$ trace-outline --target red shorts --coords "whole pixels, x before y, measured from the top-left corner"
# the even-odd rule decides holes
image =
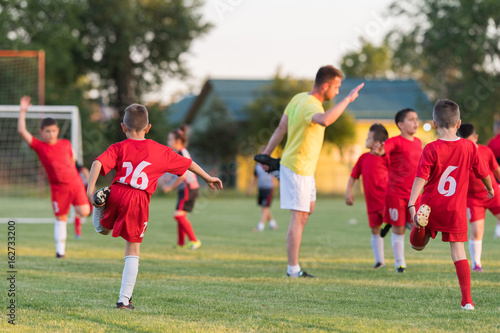
[[[51,184],[51,198],[53,206],[53,210],[55,215],[56,216],[68,215],[71,205],[75,206],[79,206],[89,204],[88,198],[84,187],[79,183],[70,185],[66,184]]]
[[[383,218],[383,210],[378,211],[369,213],[368,212],[368,217],[369,227],[372,228],[382,225],[384,219]]]
[[[494,216],[500,214],[500,197],[496,196],[494,198],[485,200],[472,198],[467,198],[467,213],[470,223],[473,223],[485,219],[486,209],[489,209]]]
[[[408,205],[409,199],[387,195],[386,198],[386,205],[384,217],[384,221],[394,226],[404,226],[408,222],[412,222],[412,218],[409,212]],[[416,202],[415,206],[418,207],[420,206],[420,196]]]
[[[467,232],[461,233],[455,233],[441,232],[442,234],[442,241],[445,242],[464,242],[468,241],[468,237]],[[429,234],[432,239],[434,239],[437,235],[438,231],[432,230],[430,230],[426,228],[426,234]]]
[[[112,236],[116,237],[120,236],[130,242],[137,243],[141,243],[148,224],[150,196],[145,191],[134,189],[126,185],[114,184],[110,187],[110,193],[106,205],[104,216],[101,220],[101,224],[104,228],[113,230]]]

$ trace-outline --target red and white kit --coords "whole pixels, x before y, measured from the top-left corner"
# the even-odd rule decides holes
[[[96,158],[102,163],[101,175],[105,175],[114,168],[116,174],[113,180],[104,215],[101,221],[102,226],[108,229],[113,229],[113,237],[120,236],[130,242],[141,242],[148,224],[150,198],[157,186],[157,179],[166,172],[181,176],[187,171],[193,161],[178,154],[170,148],[151,140],[136,140],[128,139],[111,145],[103,154]]]

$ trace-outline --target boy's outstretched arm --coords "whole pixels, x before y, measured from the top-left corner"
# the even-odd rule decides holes
[[[345,195],[345,201],[347,205],[352,206],[354,203],[354,198],[352,194],[352,189],[356,180],[356,179],[351,176],[350,177],[347,186],[346,192]]]
[[[188,169],[189,170],[201,177],[208,185],[211,189],[217,189],[219,190],[223,188],[223,185],[220,179],[216,177],[213,177],[207,174],[196,162],[193,161]]]
[[[92,165],[89,174],[87,191],[87,195],[89,200],[91,204],[95,206],[94,197],[93,195],[95,191],[95,186],[102,167],[102,163],[98,160],[95,160]]]
[[[422,178],[418,177],[416,177],[412,188],[410,198],[408,204],[410,215],[413,219],[413,220],[418,229],[421,226],[417,223],[416,216],[416,210],[415,203],[422,191],[426,182],[426,180]]]
[[[20,112],[18,120],[18,132],[21,136],[24,141],[29,145],[31,145],[33,137],[31,133],[26,129],[26,113],[28,108],[32,105],[30,102],[31,100],[29,96],[23,96],[20,101]]]
[[[494,197],[494,188],[493,190],[491,179],[489,175],[485,178],[480,180],[485,185],[485,187],[488,193],[487,198],[490,199]]]

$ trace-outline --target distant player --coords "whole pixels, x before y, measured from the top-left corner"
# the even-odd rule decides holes
[[[467,197],[467,204],[468,216],[470,223],[470,227],[469,250],[472,263],[472,271],[483,272],[481,263],[482,241],[484,233],[484,226],[486,209],[490,210],[497,220],[497,228],[500,223],[500,196],[496,196],[488,200],[482,181],[475,177],[474,173],[470,173],[469,182],[469,187]],[[462,138],[467,139],[476,144],[480,158],[484,164],[489,173],[493,188],[498,191],[499,187],[495,177],[500,179],[500,168],[491,149],[483,145],[477,144],[478,137],[472,124],[462,124],[457,132]]]
[[[498,163],[500,164],[500,120],[496,120],[494,124],[494,135],[495,135],[488,143],[488,147],[493,151],[494,155],[496,158]]]
[[[271,203],[273,198],[274,186],[274,178],[272,174],[267,172],[263,169],[261,164],[257,163],[254,169],[254,176],[251,181],[248,190],[248,194],[251,195],[256,183],[258,184],[258,189],[257,202],[261,209],[261,215],[259,223],[257,225],[256,231],[260,232],[264,231],[266,222],[269,222],[269,229],[274,231],[278,227],[270,209]]]
[[[76,169],[72,148],[70,141],[65,139],[58,139],[59,129],[56,119],[50,118],[46,118],[42,120],[39,133],[41,141],[34,137],[26,128],[26,112],[31,105],[29,96],[23,96],[20,101],[20,113],[18,121],[18,131],[22,138],[37,154],[46,171],[51,190],[51,197],[54,213],[56,218],[54,226],[54,233],[56,252],[56,258],[64,258],[67,235],[67,219],[71,204],[75,209],[75,213],[83,217],[90,215],[90,208],[86,197],[83,183]]]
[[[185,248],[195,250],[201,247],[201,241],[196,236],[190,222],[187,217],[187,212],[192,212],[197,196],[198,198],[199,184],[196,176],[192,171],[188,171],[176,179],[172,185],[163,185],[162,189],[165,193],[175,188],[178,188],[178,199],[175,212],[174,213],[174,218],[177,222],[178,230],[178,235],[177,246],[180,248]],[[184,126],[169,133],[168,138],[168,146],[182,156],[191,159],[190,155],[186,148],[187,140],[186,127]],[[189,242],[185,244],[186,235],[188,236]]]
[[[418,163],[422,150],[422,142],[415,135],[419,126],[418,115],[414,110],[408,108],[398,111],[395,117],[395,122],[400,130],[402,135],[390,138],[383,144],[383,151],[379,152],[375,149],[378,154],[385,152],[389,165],[389,175],[386,195],[384,221],[388,223],[392,228],[391,242],[395,261],[395,268],[398,273],[402,273],[406,271],[406,266],[404,252],[404,242],[405,228],[411,229],[412,223],[412,218],[408,212],[407,207],[413,181],[415,176]],[[376,147],[381,146],[377,144]]]
[[[140,248],[148,223],[150,198],[156,188],[158,178],[167,172],[181,176],[188,170],[197,174],[206,181],[210,188],[222,189],[222,182],[217,178],[210,176],[193,161],[178,154],[170,148],[151,140],[145,139],[145,134],[149,132],[151,126],[148,119],[148,111],[143,105],[133,104],[126,108],[124,118],[121,126],[127,137],[124,141],[113,144],[93,162],[90,172],[87,194],[93,205],[95,186],[99,174],[106,175],[111,169],[116,171],[105,206],[94,207],[93,222],[97,232],[106,235],[112,231],[112,237],[123,237],[126,241],[125,252],[125,263],[117,308],[134,310],[131,300],[138,271]]]
[[[466,204],[469,181],[469,173],[473,171],[476,177],[482,180],[489,198],[495,196],[488,171],[480,159],[480,155],[474,143],[470,141],[457,137],[456,133],[461,124],[459,106],[453,101],[444,99],[437,102],[434,107],[433,114],[433,127],[438,131],[440,138],[425,146],[419,163],[417,173],[412,189],[408,207],[411,215],[416,223],[410,234],[410,241],[414,249],[418,251],[423,250],[431,237],[435,238],[438,232],[442,233],[442,242],[450,242],[451,256],[454,263],[462,294],[461,307],[467,310],[475,310],[471,295],[470,270],[464,248],[464,243],[467,239],[467,213]],[[423,188],[423,193],[421,199],[422,205],[419,209],[418,216],[416,210],[417,200]]]
[[[385,196],[388,179],[388,167],[386,158],[375,154],[373,150],[376,143],[382,144],[388,139],[388,133],[385,127],[380,124],[373,124],[369,130],[365,146],[371,150],[371,151],[361,155],[354,167],[348,182],[345,197],[346,204],[350,206],[354,204],[354,198],[352,193],[352,189],[356,181],[362,176],[365,197],[369,224],[372,233],[371,240],[371,244],[375,262],[374,269],[385,266],[384,253],[384,244],[383,239],[380,235],[380,228],[383,222],[385,203]]]

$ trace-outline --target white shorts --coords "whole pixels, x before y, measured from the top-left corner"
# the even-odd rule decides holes
[[[310,212],[310,206],[311,202],[316,201],[316,191],[314,175],[306,176],[299,175],[294,172],[283,165],[280,165],[280,205],[281,209],[298,210],[296,211]]]

